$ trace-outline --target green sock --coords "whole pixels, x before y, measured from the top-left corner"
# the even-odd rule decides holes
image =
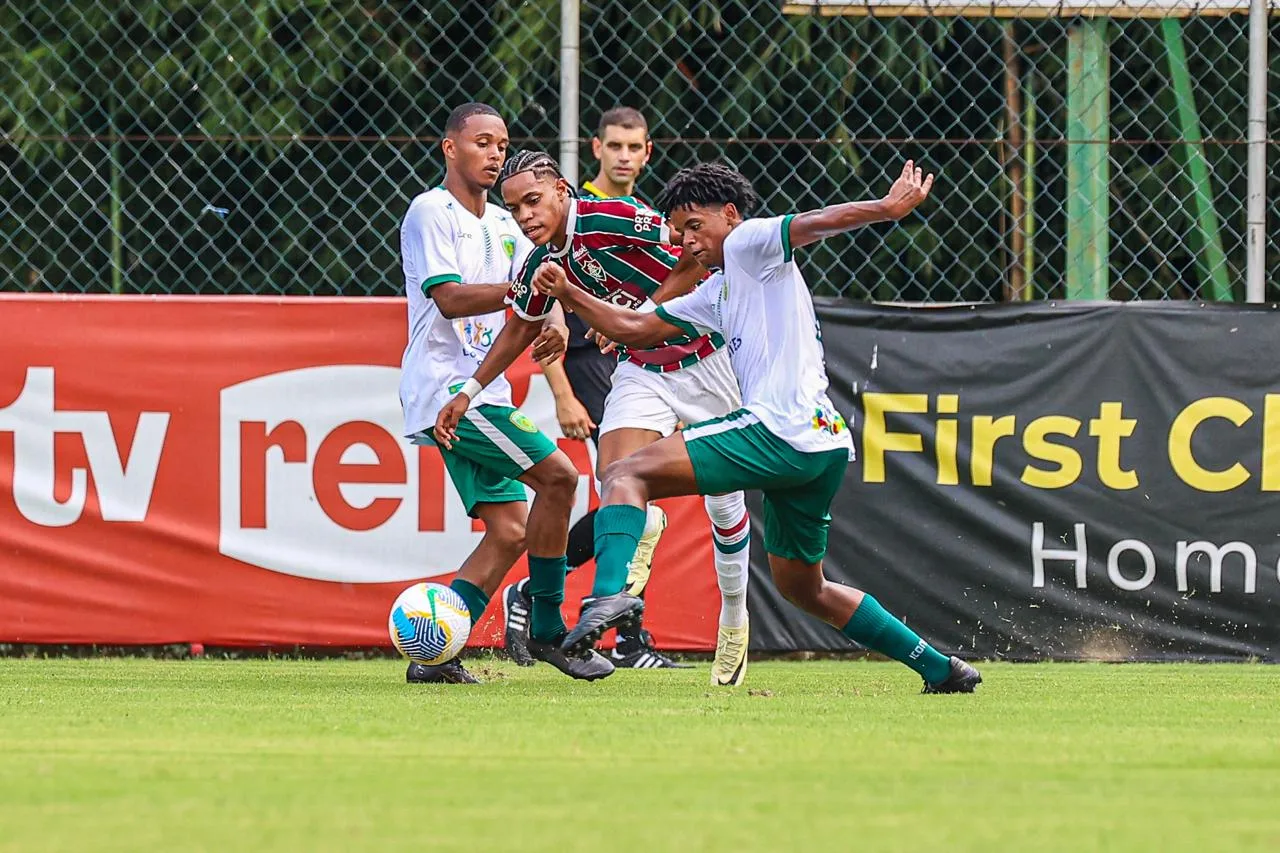
[[[530,579],[526,589],[532,600],[530,634],[535,641],[546,643],[558,641],[567,631],[560,608],[563,601],[567,563],[565,556],[549,558],[530,555],[528,559]]]
[[[597,511],[595,522],[595,546],[596,572],[592,595],[598,597],[613,595],[622,592],[625,587],[629,566],[645,527],[647,513],[645,508],[621,504],[604,506]]]
[[[455,578],[450,584],[450,588],[462,598],[468,607],[472,626],[480,620],[490,600],[489,596],[481,589],[471,582],[461,578]]]
[[[945,680],[950,675],[950,661],[922,639],[902,622],[884,609],[874,597],[865,593],[862,601],[842,630],[843,634],[861,644],[903,663],[918,673],[927,681],[935,684]]]

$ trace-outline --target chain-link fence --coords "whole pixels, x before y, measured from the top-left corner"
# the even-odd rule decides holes
[[[1244,289],[1248,38],[1246,15],[1103,19],[1046,17],[1029,7],[1025,18],[797,14],[776,0],[608,0],[581,5],[582,169],[591,176],[589,137],[600,111],[617,103],[639,107],[649,119],[657,150],[637,189],[650,198],[676,169],[697,159],[727,159],[752,177],[772,213],[881,194],[904,158],[915,157],[940,175],[935,200],[910,220],[828,241],[806,253],[802,265],[817,292],[863,298],[948,301],[1109,295],[1114,298],[1242,298]],[[489,100],[506,115],[514,142],[557,150],[560,20],[559,0],[393,3],[386,0],[143,0],[122,6],[102,0],[0,2],[0,271],[0,289],[65,292],[396,294],[401,289],[396,228],[411,196],[441,178],[437,139],[449,109],[463,100]],[[1280,65],[1280,27],[1271,24],[1271,81]],[[1280,126],[1280,87],[1272,85],[1268,127]],[[1280,297],[1280,282],[1269,274],[1267,297]],[[1270,177],[1268,199],[1274,217],[1277,181]],[[1274,262],[1280,247],[1269,230],[1268,256]],[[1280,162],[1274,137],[1269,162]]]

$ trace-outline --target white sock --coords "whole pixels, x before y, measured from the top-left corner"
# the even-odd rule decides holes
[[[704,505],[712,524],[716,573],[722,602],[719,624],[724,627],[741,627],[747,623],[746,594],[749,575],[749,554],[750,524],[743,493],[737,492],[728,495],[704,497]]]

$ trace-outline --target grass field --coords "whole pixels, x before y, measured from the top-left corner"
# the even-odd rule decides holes
[[[1280,850],[1280,668],[1259,666],[985,665],[986,682],[975,696],[920,696],[916,677],[898,665],[866,662],[754,663],[744,689],[711,691],[705,670],[624,672],[595,685],[570,682],[544,665],[528,671],[485,659],[474,666],[491,680],[481,687],[408,686],[396,661],[0,659],[0,851],[185,851],[436,850],[442,851],[991,850]]]

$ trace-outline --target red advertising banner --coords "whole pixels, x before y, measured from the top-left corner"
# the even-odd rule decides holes
[[[404,302],[385,299],[11,296],[0,298],[0,642],[39,643],[388,646],[386,616],[397,593],[419,579],[447,582],[481,536],[452,488],[437,451],[404,442],[397,386],[406,331]],[[708,524],[698,498],[663,502],[672,521],[658,551],[645,622],[663,648],[713,649],[718,605]],[[518,406],[549,435],[560,437],[551,390],[531,360],[523,359],[510,372]],[[596,503],[588,444],[558,438],[582,473],[574,520]],[[501,645],[501,609],[497,600],[472,635],[471,645]],[[570,575],[565,611],[571,625],[590,581],[590,568]],[[527,573],[522,559],[508,580]]]

